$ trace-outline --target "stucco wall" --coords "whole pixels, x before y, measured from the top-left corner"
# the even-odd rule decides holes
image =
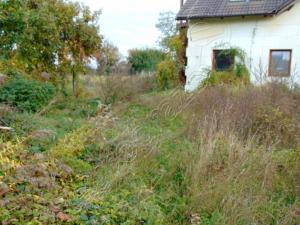
[[[262,82],[267,79],[272,79],[267,76],[269,63],[269,55],[271,49],[292,49],[292,74],[288,81],[295,81],[300,84],[299,74],[300,70],[300,3],[297,3],[291,10],[274,17],[256,17],[213,19],[195,20],[189,21],[189,25],[188,36],[189,42],[187,50],[188,62],[186,69],[187,80],[186,87],[187,91],[195,90],[206,76],[207,70],[212,68],[212,55],[213,49],[219,49],[231,47],[241,47],[246,53],[246,61],[248,68],[251,73],[251,78],[252,82]]]

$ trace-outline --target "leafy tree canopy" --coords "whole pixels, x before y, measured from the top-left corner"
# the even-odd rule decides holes
[[[121,60],[121,54],[119,51],[118,47],[113,44],[107,40],[104,40],[101,47],[100,52],[100,54],[97,60],[98,64],[98,70],[101,75],[108,75],[112,73],[113,72],[115,72]]]
[[[185,54],[185,47],[186,29],[179,29],[176,22],[176,15],[172,12],[169,11],[160,13],[160,16],[156,25],[156,28],[160,31],[161,35],[158,40],[160,45],[161,49],[166,53],[167,59],[163,61],[158,65],[156,73],[158,82],[160,84],[161,88],[165,89],[178,84],[178,80],[184,80],[184,68],[186,61]],[[175,78],[178,76],[179,79]]]
[[[48,71],[60,73],[69,69],[71,64],[78,65],[77,69],[85,63],[87,59],[95,53],[99,49],[101,42],[101,37],[99,34],[99,28],[97,24],[99,12],[92,13],[89,8],[80,4],[62,0],[2,0],[0,3],[0,50],[1,60],[17,62],[26,71],[31,73],[34,72]]]
[[[168,51],[170,47],[171,41],[172,43],[172,39],[178,32],[178,31],[176,23],[176,15],[175,13],[170,11],[165,11],[167,12],[161,12],[157,23],[156,26],[156,28],[160,31],[161,35],[158,40],[160,45],[163,49]]]

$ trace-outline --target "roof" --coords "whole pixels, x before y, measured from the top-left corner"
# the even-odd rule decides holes
[[[177,20],[195,19],[206,18],[222,17],[245,16],[249,16],[262,15],[266,16],[271,15],[275,15],[288,7],[296,1],[294,0],[234,0],[187,0],[177,15]]]

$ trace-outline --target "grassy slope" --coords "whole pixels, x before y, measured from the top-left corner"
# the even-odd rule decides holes
[[[31,132],[40,128],[53,130],[56,136],[45,140],[38,139],[21,142],[15,141],[5,145],[1,157],[1,180],[10,185],[11,191],[5,198],[8,202],[1,200],[0,221],[15,224],[57,224],[63,222],[55,214],[54,206],[68,216],[70,224],[286,224],[297,224],[299,220],[299,152],[288,150],[267,151],[263,146],[250,142],[241,142],[234,137],[215,134],[211,139],[202,138],[191,139],[186,134],[188,116],[181,114],[175,116],[167,109],[161,110],[164,106],[157,107],[157,99],[171,96],[171,93],[152,93],[128,102],[118,103],[114,108],[114,116],[97,116],[96,101],[67,99],[60,101],[42,116],[18,114],[12,125],[21,124],[18,135],[25,137]],[[36,176],[54,184],[51,188],[32,182],[30,171],[22,178],[18,177],[18,168],[28,171],[27,165],[35,166],[32,170],[36,172],[36,168],[45,168],[41,175]],[[33,153],[43,151],[43,157]]]

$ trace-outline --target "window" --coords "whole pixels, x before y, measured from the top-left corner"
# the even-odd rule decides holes
[[[229,50],[214,50],[213,53],[213,70],[220,71],[225,71],[230,69],[233,68],[234,64],[234,57]]]
[[[290,76],[291,70],[291,64],[292,50],[271,50],[270,52],[270,56],[269,75],[271,76],[282,77],[286,77]]]

